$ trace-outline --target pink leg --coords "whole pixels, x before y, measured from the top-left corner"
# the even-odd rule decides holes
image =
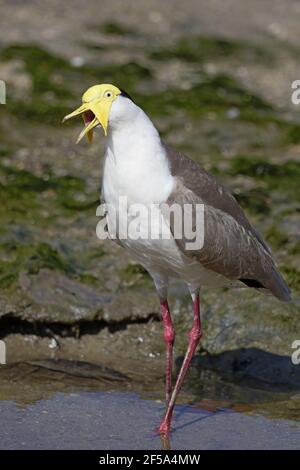
[[[200,316],[200,304],[199,295],[197,295],[194,300],[193,305],[193,309],[194,317],[193,326],[188,335],[189,339],[188,348],[182,365],[174,388],[169,402],[167,408],[165,415],[158,429],[159,433],[164,435],[168,435],[170,431],[172,415],[176,399],[181,387],[196,349],[197,346],[202,335],[202,332]]]
[[[170,312],[167,300],[162,300],[161,298],[160,303],[161,311],[164,328],[164,339],[166,346],[166,403],[168,404],[171,396],[172,390],[172,374],[173,352],[173,348],[175,333]]]

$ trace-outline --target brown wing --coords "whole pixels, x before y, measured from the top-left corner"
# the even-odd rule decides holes
[[[199,250],[186,250],[186,239],[176,239],[177,244],[186,255],[194,257],[205,267],[225,276],[230,279],[241,280],[251,287],[262,287],[271,291],[274,295],[283,300],[289,300],[290,296],[289,290],[285,282],[276,269],[270,250],[259,234],[251,225],[246,216],[231,193],[218,183],[214,177],[201,168],[192,160],[168,147],[166,147],[171,173],[176,179],[176,185],[167,202],[169,206],[175,203],[182,204],[204,204],[204,247]]]

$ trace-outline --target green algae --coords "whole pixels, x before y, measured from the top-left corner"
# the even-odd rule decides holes
[[[32,91],[31,96],[24,96],[24,99],[15,99],[13,92],[8,91],[6,111],[7,110],[19,118],[53,125],[60,125],[62,117],[67,114],[72,107],[80,100],[77,90],[81,87],[81,83],[86,83],[85,88],[98,82],[100,77],[103,82],[112,82],[132,92],[140,81],[151,78],[152,76],[150,69],[134,61],[130,61],[124,64],[113,64],[98,66],[84,65],[77,67],[61,57],[55,55],[36,45],[24,45],[16,44],[3,49],[0,53],[0,57],[3,61],[20,60],[24,63],[24,67],[32,81]]]
[[[283,126],[282,143],[283,145],[298,144],[300,141],[300,126],[299,124],[291,123],[287,123]]]
[[[62,118],[67,111],[68,107],[66,104],[73,96],[71,89],[68,85],[67,80],[63,80],[64,74],[70,73],[73,68],[66,60],[54,55],[42,48],[36,45],[24,45],[16,44],[3,49],[0,54],[1,60],[6,61],[19,59],[23,62],[25,70],[31,78],[32,84],[32,96],[24,96],[24,99],[14,99],[14,94],[8,88],[7,107],[8,111],[16,115],[21,119],[30,119],[34,121],[41,121],[47,124],[53,124]]]
[[[267,184],[269,190],[281,191],[292,196],[296,200],[300,201],[300,187],[299,183],[300,177],[300,163],[294,160],[285,161],[282,163],[275,163],[268,161],[263,157],[252,156],[237,156],[233,158],[231,162],[230,173],[232,176],[243,175],[260,180]]]
[[[148,272],[140,265],[136,263],[131,263],[128,265],[119,272],[120,278],[123,284],[127,287],[139,287],[143,286],[150,285],[151,282],[151,278]]]
[[[26,272],[29,274],[37,274],[40,269],[46,268],[52,270],[58,270],[69,274],[73,273],[73,268],[62,256],[59,252],[50,245],[44,242],[39,242],[35,244],[25,244],[9,242],[0,244],[0,253],[2,254],[0,264],[0,287],[4,289],[11,288],[18,280],[20,272]]]
[[[278,164],[266,161],[263,157],[243,156],[237,156],[232,160],[231,165],[231,174],[236,175],[241,174],[258,178],[266,178],[270,177],[275,178],[293,178],[298,179],[300,176],[300,163],[295,161],[285,161],[284,163]]]
[[[53,246],[50,242],[42,240],[43,235],[39,232],[47,232],[48,228],[56,224],[60,217],[75,219],[82,211],[94,212],[98,202],[96,195],[87,193],[85,181],[72,175],[58,176],[47,170],[42,175],[35,175],[30,171],[0,164],[0,217],[2,228],[0,239],[0,287],[4,290],[13,293],[17,287],[20,273],[24,272],[30,275],[36,274],[42,269],[48,269],[62,272],[69,277],[78,278],[84,283],[92,284],[92,276],[84,272],[85,267],[89,264],[89,260],[82,266],[78,266],[76,261]],[[18,222],[22,228],[30,227],[34,235],[27,237],[21,234],[18,241],[13,241],[10,234],[10,227]]]
[[[280,230],[276,224],[272,224],[268,229],[265,234],[265,236],[268,242],[274,249],[279,249],[286,245],[288,241],[288,235],[281,230]]]
[[[98,82],[101,75],[101,81],[114,83],[129,92],[138,103],[153,115],[169,115],[178,110],[182,110],[195,117],[206,115],[213,112],[224,118],[229,108],[237,109],[240,114],[239,119],[255,123],[259,125],[276,121],[271,105],[260,97],[243,88],[237,81],[226,75],[217,75],[212,77],[201,71],[200,81],[187,90],[176,88],[149,94],[139,92],[139,83],[152,81],[154,76],[152,69],[135,61],[131,61],[121,64],[105,64],[94,66],[86,64],[76,68],[69,62],[35,45],[20,45],[16,44],[3,49],[0,54],[1,59],[5,61],[18,59],[23,61],[25,69],[32,80],[32,96],[22,100],[14,100],[14,96],[8,96],[8,104],[7,109],[22,119],[42,122],[46,124],[59,125],[62,117],[78,103],[78,90],[82,83],[86,83],[86,87]],[[286,140],[289,132],[296,132],[292,124],[283,130]]]
[[[1,51],[1,57],[3,60],[20,59],[24,60],[27,67],[34,73],[36,69],[42,67],[43,75],[46,75],[46,71],[48,73],[66,68],[71,69],[69,62],[52,54],[48,51],[37,45],[33,44],[15,44],[9,46]],[[45,78],[47,81],[48,77]]]
[[[35,122],[56,126],[61,123],[62,117],[70,112],[70,105],[57,103],[50,103],[40,98],[34,97],[29,103],[20,100],[16,101],[10,100],[7,106],[7,110],[20,119]]]
[[[234,192],[234,196],[242,207],[247,210],[251,213],[256,215],[263,216],[270,214],[271,210],[268,202],[269,196],[266,191],[255,189],[251,189],[246,191],[246,190],[240,192]]]
[[[283,274],[284,274],[288,284],[292,289],[296,291],[300,291],[300,270],[293,266],[288,265],[284,265],[281,270]]]
[[[300,255],[300,239],[298,239],[290,248],[288,251],[289,254],[292,255]]]
[[[1,157],[5,157],[7,156],[11,153],[11,149],[6,145],[1,143],[0,146],[0,159]]]
[[[36,224],[40,227],[45,227],[55,223],[58,216],[73,217],[83,211],[88,211],[93,214],[98,204],[98,198],[96,194],[87,192],[85,182],[83,179],[71,175],[59,176],[54,175],[51,171],[47,170],[40,177],[28,171],[11,166],[0,165],[0,219],[3,224],[19,222],[25,224]]]
[[[120,64],[105,64],[94,66],[86,64],[76,67],[70,62],[45,50],[37,45],[25,45],[15,44],[1,50],[0,56],[3,61],[8,61],[17,59],[23,61],[25,69],[31,78],[32,82],[32,96],[27,96],[22,99],[15,99],[8,91],[7,110],[22,119],[54,125],[59,125],[62,117],[77,104],[80,98],[78,91],[81,87],[81,83],[86,83],[85,88],[99,81],[101,75],[101,81],[115,83],[130,93],[136,101],[150,113],[157,116],[170,115],[177,111],[183,111],[196,118],[215,113],[221,118],[227,119],[226,113],[230,109],[236,109],[238,113],[237,118],[241,121],[251,122],[258,126],[272,124],[278,126],[281,137],[282,145],[297,143],[300,135],[300,126],[294,123],[284,121],[277,116],[271,105],[261,98],[243,87],[234,79],[224,74],[211,77],[202,71],[199,75],[201,80],[188,89],[173,88],[149,94],[139,92],[139,83],[153,81],[154,76],[152,68],[135,61],[131,61]],[[207,50],[226,51],[226,54],[235,53],[238,47],[229,41],[201,38],[202,43],[207,45]]]
[[[83,284],[87,284],[93,286],[98,286],[99,284],[99,278],[89,273],[82,273],[79,275],[79,279]]]
[[[213,77],[204,76],[200,82],[187,90],[179,89],[170,89],[150,96],[140,96],[141,103],[145,106],[148,111],[154,114],[169,114],[177,110],[184,110],[194,116],[201,116],[210,113],[215,112],[224,116],[226,111],[231,108],[235,108],[241,111],[245,111],[245,120],[249,111],[266,113],[271,111],[272,107],[260,97],[247,91],[237,83],[237,81],[225,75],[218,75]]]
[[[73,272],[73,268],[70,263],[63,259],[59,252],[47,243],[39,243],[34,249],[30,255],[26,263],[27,271],[30,274],[37,274],[41,268],[46,268],[52,270],[58,270],[69,274]]]
[[[109,21],[111,22],[107,22],[100,26],[99,31],[103,33],[108,35],[119,36],[135,36],[136,32],[133,30],[118,22],[117,22]]]
[[[224,58],[232,58],[240,60],[252,60],[250,61],[264,60],[270,62],[272,59],[271,55],[259,46],[244,41],[232,41],[226,38],[221,37],[189,35],[191,36],[181,38],[172,46],[165,48],[157,48],[149,54],[152,59],[163,61],[172,59],[176,59],[188,62],[200,62],[216,60]]]
[[[70,89],[64,87],[60,84],[58,85],[53,78],[54,73],[58,74],[64,71],[72,71],[72,66],[65,60],[52,54],[39,46],[33,45],[25,45],[15,44],[17,45],[12,45],[1,51],[1,59],[5,61],[18,59],[23,61],[27,72],[28,72],[32,79],[33,89],[33,93],[36,94],[46,93],[50,91],[58,98],[71,97]]]
[[[29,220],[34,220],[41,208],[41,203],[38,198],[37,195],[46,189],[48,185],[48,183],[39,178],[24,170],[18,170],[0,165],[0,173],[1,177],[0,184],[0,215],[2,223],[12,221],[16,222],[20,219],[24,221]]]

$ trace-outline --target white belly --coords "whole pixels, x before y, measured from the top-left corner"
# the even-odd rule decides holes
[[[222,276],[212,271],[205,268],[198,262],[192,258],[188,257],[181,251],[173,237],[167,224],[163,217],[157,217],[151,218],[151,232],[149,232],[149,218],[144,218],[134,219],[132,222],[128,221],[128,213],[118,212],[117,226],[122,228],[121,233],[118,238],[121,245],[129,251],[133,258],[141,264],[152,274],[158,274],[168,279],[173,278],[180,278],[192,286],[198,287],[203,285],[220,286],[229,285],[228,280]],[[115,211],[107,213],[108,227],[110,228],[112,239],[117,232],[115,224]],[[160,223],[156,222],[160,219]],[[127,229],[123,229],[126,225]]]

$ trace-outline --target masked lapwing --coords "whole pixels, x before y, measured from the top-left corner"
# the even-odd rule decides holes
[[[202,286],[242,286],[268,292],[283,301],[290,301],[289,288],[277,270],[270,249],[249,221],[235,199],[228,190],[218,183],[216,179],[192,160],[163,143],[155,126],[148,116],[126,92],[111,84],[94,85],[83,94],[81,106],[63,119],[65,120],[82,114],[85,124],[78,141],[86,135],[91,142],[94,129],[99,126],[103,128],[106,139],[106,145],[102,189],[102,201],[105,205],[105,214],[109,235],[125,248],[151,275],[159,297],[166,347],[166,411],[158,430],[163,435],[169,434],[175,402],[202,334],[199,293]],[[173,347],[175,334],[167,298],[168,283],[173,278],[180,278],[188,287],[193,301],[193,324],[188,336],[188,347],[176,383],[172,384]],[[175,227],[179,217],[184,221],[186,215],[189,219],[190,232],[200,240],[192,242],[184,227],[175,237]],[[135,229],[126,231],[131,223],[137,220]],[[139,218],[135,218],[138,207],[143,208]],[[187,206],[187,214],[180,215],[178,208],[183,212]],[[165,210],[176,207],[174,212]]]

